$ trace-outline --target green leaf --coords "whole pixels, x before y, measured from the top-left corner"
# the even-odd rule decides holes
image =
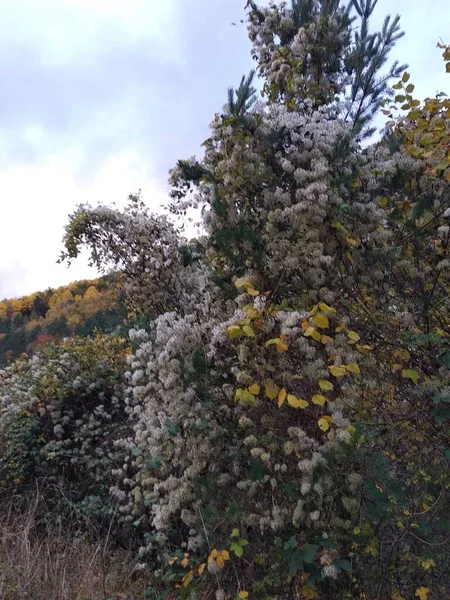
[[[237,557],[241,557],[243,554],[243,547],[236,542],[234,542],[230,545],[230,549]]]
[[[308,544],[304,550],[303,552],[304,560],[305,563],[312,564],[314,563],[315,556],[318,550],[319,550],[319,546],[318,545],[314,545]]]
[[[410,78],[410,74],[407,72],[405,72],[402,77],[402,81],[403,83],[407,83]]]
[[[449,351],[446,350],[441,353],[441,358],[445,365],[450,368],[450,351]]]
[[[283,545],[284,550],[292,550],[296,549],[298,545],[295,536],[291,536],[291,537],[286,543],[285,541],[284,547]]]
[[[433,412],[433,416],[436,422],[441,425],[443,423],[447,420],[450,419],[450,408],[448,408],[436,407]]]
[[[352,570],[352,566],[351,562],[345,559],[344,559],[334,562],[334,565],[339,568],[346,571],[350,571]]]
[[[248,478],[252,481],[261,481],[266,473],[266,469],[264,467],[262,463],[259,459],[255,459],[250,461],[248,466],[247,471]]]
[[[436,404],[440,404],[441,402],[450,403],[450,396],[441,394],[442,393],[436,393],[433,397],[433,402]]]
[[[246,325],[242,327],[242,329],[244,333],[247,337],[255,337],[255,333],[252,327],[248,325]]]
[[[146,461],[145,465],[146,469],[158,469],[160,468],[163,461],[163,458],[158,456],[150,456],[148,460]]]
[[[166,420],[165,423],[165,431],[170,434],[168,435],[175,436],[179,433],[181,428],[181,424],[179,423],[174,422],[170,420]]]

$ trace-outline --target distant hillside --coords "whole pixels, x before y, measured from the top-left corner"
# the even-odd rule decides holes
[[[110,332],[121,326],[126,316],[126,310],[116,276],[110,275],[98,279],[77,281],[65,286],[17,298],[0,300],[0,368],[23,353],[32,351],[41,345],[73,335],[87,336],[95,330]]]

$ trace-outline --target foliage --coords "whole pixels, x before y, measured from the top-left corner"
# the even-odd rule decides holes
[[[409,83],[410,75],[405,72],[401,80],[393,86],[397,93],[395,97],[395,103],[390,106],[392,112],[386,108],[382,111],[391,118],[400,105],[404,115],[390,122],[388,126],[395,127],[395,134],[403,139],[405,151],[411,156],[423,159],[427,163],[427,168],[432,175],[441,176],[450,182],[450,158],[448,150],[450,146],[450,131],[449,122],[450,100],[444,92],[439,93],[436,98],[426,98],[423,103],[413,97],[414,85]],[[443,49],[443,56],[447,73],[450,73],[450,46],[438,44],[438,48]]]
[[[100,518],[113,511],[109,499],[109,472],[120,459],[120,452],[115,442],[126,434],[127,425],[124,419],[123,382],[127,344],[123,339],[99,333],[94,339],[72,338],[58,345],[51,344],[30,359],[24,357],[0,372],[0,490],[7,491],[33,489],[35,480],[42,480],[41,491],[52,504],[52,498],[63,494],[70,500],[69,505],[76,506],[80,518]]]
[[[68,424],[84,393],[97,406],[105,387],[116,400],[123,427],[106,419],[98,434],[108,449],[106,462],[83,458],[79,437],[86,429],[54,429],[50,443],[60,472],[68,467],[60,442],[65,440],[84,478],[82,506],[97,505],[91,482],[108,483],[122,526],[136,530],[139,559],[153,571],[148,598],[214,598],[357,600],[445,598],[449,588],[450,391],[449,242],[450,195],[448,178],[434,162],[447,151],[448,112],[429,102],[398,124],[397,133],[363,149],[359,140],[398,66],[393,66],[384,80],[377,75],[399,33],[398,20],[386,21],[381,34],[369,36],[367,23],[375,2],[353,2],[361,27],[354,30],[349,11],[336,2],[303,1],[260,8],[249,1],[249,33],[265,84],[265,102],[255,102],[251,75],[229,94],[223,113],[214,117],[203,160],[180,160],[171,173],[171,211],[178,215],[193,207],[202,209],[205,235],[188,244],[166,217],[153,216],[136,196],[124,211],[82,206],[70,218],[65,237],[65,258],[75,258],[85,244],[97,266],[121,268],[129,305],[146,325],[130,330],[131,352],[104,372],[104,349],[94,341],[71,343],[90,347],[87,387],[75,392],[73,373],[57,372],[64,354],[47,363],[52,375],[35,390],[33,362],[17,361],[5,374],[4,444],[10,454],[25,442],[29,448],[18,476],[30,479],[36,471],[34,445],[43,415],[32,409],[40,396],[68,403]],[[426,134],[432,136],[430,156],[421,151]],[[26,403],[26,422],[13,419]],[[6,477],[14,477],[16,465],[5,464]]]
[[[101,279],[78,281],[54,290],[50,289],[18,298],[1,300],[0,305],[0,367],[5,365],[26,352],[30,352],[50,342],[59,340],[71,335],[89,335],[96,330],[108,332],[112,332],[123,325],[126,314],[117,275],[110,275]]]

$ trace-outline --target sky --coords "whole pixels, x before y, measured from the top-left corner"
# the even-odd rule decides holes
[[[87,256],[82,256],[69,268],[56,264],[68,215],[82,202],[123,205],[129,193],[142,189],[144,200],[154,212],[162,212],[167,201],[168,171],[179,159],[201,154],[201,144],[208,136],[208,125],[225,102],[227,86],[236,85],[252,66],[246,28],[240,21],[244,16],[245,0],[16,0],[3,5],[0,26],[0,74],[3,92],[0,96],[0,298],[13,297],[69,283],[73,280],[97,276],[87,265]],[[449,43],[450,19],[448,0],[397,0],[394,11],[400,13],[406,36],[399,41],[392,58],[408,64],[417,97],[422,98],[442,90],[450,92],[437,41]],[[386,13],[392,12],[391,0],[379,0],[372,27],[379,27]]]

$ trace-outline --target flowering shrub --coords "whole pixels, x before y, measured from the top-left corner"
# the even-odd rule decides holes
[[[250,1],[249,30],[261,74],[266,78],[265,102],[257,102],[248,77],[212,122],[203,160],[180,161],[171,173],[171,212],[182,213],[191,207],[202,208],[205,236],[188,244],[166,218],[152,216],[136,197],[125,211],[82,206],[70,219],[65,238],[65,258],[75,257],[83,245],[90,247],[95,264],[120,267],[131,308],[151,318],[148,328],[130,330],[132,349],[124,364],[113,362],[115,377],[104,368],[102,347],[96,349],[89,364],[97,365],[76,393],[77,370],[64,375],[64,353],[44,363],[53,375],[36,383],[34,363],[18,362],[5,374],[3,388],[15,390],[4,402],[5,439],[30,438],[25,468],[27,478],[36,472],[34,447],[49,409],[39,406],[39,398],[57,398],[53,437],[44,443],[63,470],[74,463],[88,479],[110,487],[122,524],[132,524],[140,535],[139,559],[153,568],[149,597],[292,599],[366,599],[445,598],[448,593],[449,470],[450,442],[447,425],[450,378],[448,270],[450,198],[448,180],[394,135],[364,149],[358,144],[396,66],[381,83],[374,77],[399,33],[397,19],[372,38],[366,25],[375,2],[353,2],[362,22],[357,36],[338,2],[272,3],[263,10]],[[107,450],[105,459],[81,456],[92,417]],[[81,419],[73,406],[90,391],[102,403]],[[119,426],[103,405],[103,391],[127,422]],[[10,415],[24,409],[32,415],[22,428]],[[313,44],[319,32],[327,52]],[[64,458],[75,443],[77,458]],[[62,397],[68,412],[59,409]]]
[[[108,500],[109,474],[119,460],[120,453],[114,441],[124,436],[128,426],[124,420],[123,377],[127,345],[123,339],[100,335],[93,339],[72,338],[59,345],[51,345],[31,358],[24,357],[0,372],[0,448],[0,481],[2,490],[23,490],[34,487],[36,479],[40,481],[41,492],[51,499],[66,495],[81,511],[90,505],[87,516],[104,516],[111,507]]]

